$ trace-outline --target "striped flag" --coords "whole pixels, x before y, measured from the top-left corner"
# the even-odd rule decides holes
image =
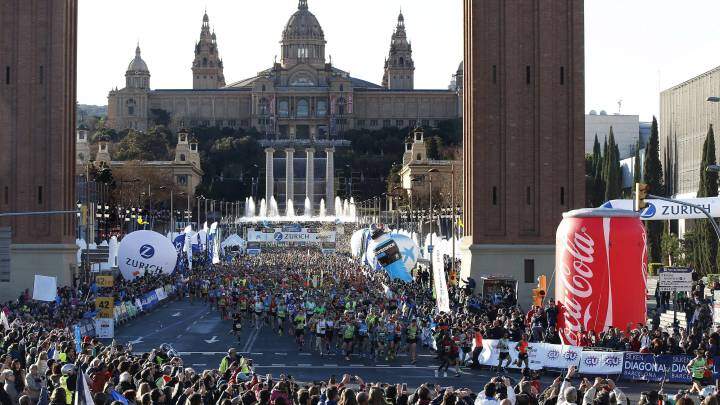
[[[75,395],[75,400],[74,405],[94,405],[94,401],[90,390],[88,382],[89,378],[87,377],[86,373],[79,370],[80,372],[77,377],[77,383]]]

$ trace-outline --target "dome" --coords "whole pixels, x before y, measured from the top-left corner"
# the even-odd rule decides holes
[[[308,9],[307,0],[300,0],[297,11],[291,16],[286,25],[282,35],[283,40],[290,39],[324,39],[324,33],[317,19]]]
[[[130,63],[127,70],[135,72],[149,72],[148,68],[145,62],[141,57],[141,52],[138,44],[136,48],[136,54],[134,59]]]

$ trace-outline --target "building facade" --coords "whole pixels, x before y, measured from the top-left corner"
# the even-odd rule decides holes
[[[33,2],[0,1],[0,212],[41,212],[74,210],[74,145],[76,86],[76,38],[77,0],[41,0]],[[71,284],[76,266],[75,213],[65,214],[18,216],[0,219],[0,228],[9,229],[11,236],[9,268],[3,256],[0,265],[0,296],[3,300],[14,299],[26,288],[32,289],[35,274],[55,276],[59,286]]]
[[[707,98],[720,96],[720,66],[663,91],[660,94],[660,115],[658,121],[661,159],[663,163],[669,183],[671,195],[685,197],[694,197],[699,185],[702,155],[702,148],[710,126],[716,130],[720,124],[720,103],[709,102]]]
[[[115,129],[133,128],[144,131],[150,126],[154,110],[163,110],[170,115],[173,130],[183,126],[212,126],[242,128],[254,128],[270,137],[306,139],[326,138],[346,129],[357,128],[374,129],[412,126],[420,117],[427,126],[439,121],[459,117],[459,88],[421,90],[414,87],[414,63],[406,29],[404,16],[400,14],[391,41],[381,85],[359,79],[336,67],[326,57],[326,39],[320,23],[310,11],[306,0],[299,0],[298,9],[289,19],[282,33],[280,60],[252,77],[225,85],[222,60],[219,55],[217,37],[210,32],[208,15],[204,16],[192,66],[193,89],[150,89],[150,72],[138,49],[126,72],[126,88],[112,90],[108,97],[108,126]]]
[[[589,114],[585,115],[585,154],[592,154],[595,136],[597,137],[601,147],[609,136],[610,128],[612,128],[615,141],[617,143],[620,154],[620,159],[624,159],[629,157],[634,156],[638,141],[641,142],[641,149],[646,145],[647,138],[643,139],[641,135],[639,116],[637,115],[608,114],[604,111],[597,112],[593,109]]]
[[[187,130],[181,128],[178,132],[178,140],[173,160],[165,161],[116,161],[112,159],[111,150],[112,144],[107,137],[101,138],[97,143],[97,150],[94,156],[88,140],[88,129],[81,123],[76,133],[76,149],[75,170],[78,175],[84,175],[86,165],[91,164],[108,167],[117,173],[125,169],[130,172],[137,171],[132,177],[137,177],[141,174],[154,176],[172,181],[176,193],[184,192],[193,195],[202,180],[203,172],[201,166],[197,140],[191,137]]]
[[[582,207],[585,203],[584,160],[584,12],[582,0],[550,0],[539,2],[480,0],[464,0],[465,49],[464,100],[464,205],[463,216],[465,237],[461,249],[463,253],[461,279],[472,277],[479,281],[483,276],[500,274],[514,278],[518,283],[518,297],[521,304],[527,305],[539,274],[551,275],[554,271],[555,234],[563,212]]]

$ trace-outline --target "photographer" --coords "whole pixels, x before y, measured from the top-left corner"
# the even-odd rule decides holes
[[[507,400],[513,405],[515,405],[516,397],[510,381],[507,377],[495,377],[490,382],[485,385],[483,392],[479,393],[475,401],[475,405],[500,405],[501,401],[506,398],[500,398],[505,395]]]

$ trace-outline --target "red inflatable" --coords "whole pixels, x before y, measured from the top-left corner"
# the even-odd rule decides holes
[[[647,259],[646,234],[638,214],[632,211],[597,208],[576,210],[565,213],[556,233],[556,257],[555,298],[560,308],[558,319],[559,332],[565,344],[582,345],[580,336],[587,331],[601,332],[611,326],[625,331],[629,325],[633,327],[646,321],[646,293]]]

